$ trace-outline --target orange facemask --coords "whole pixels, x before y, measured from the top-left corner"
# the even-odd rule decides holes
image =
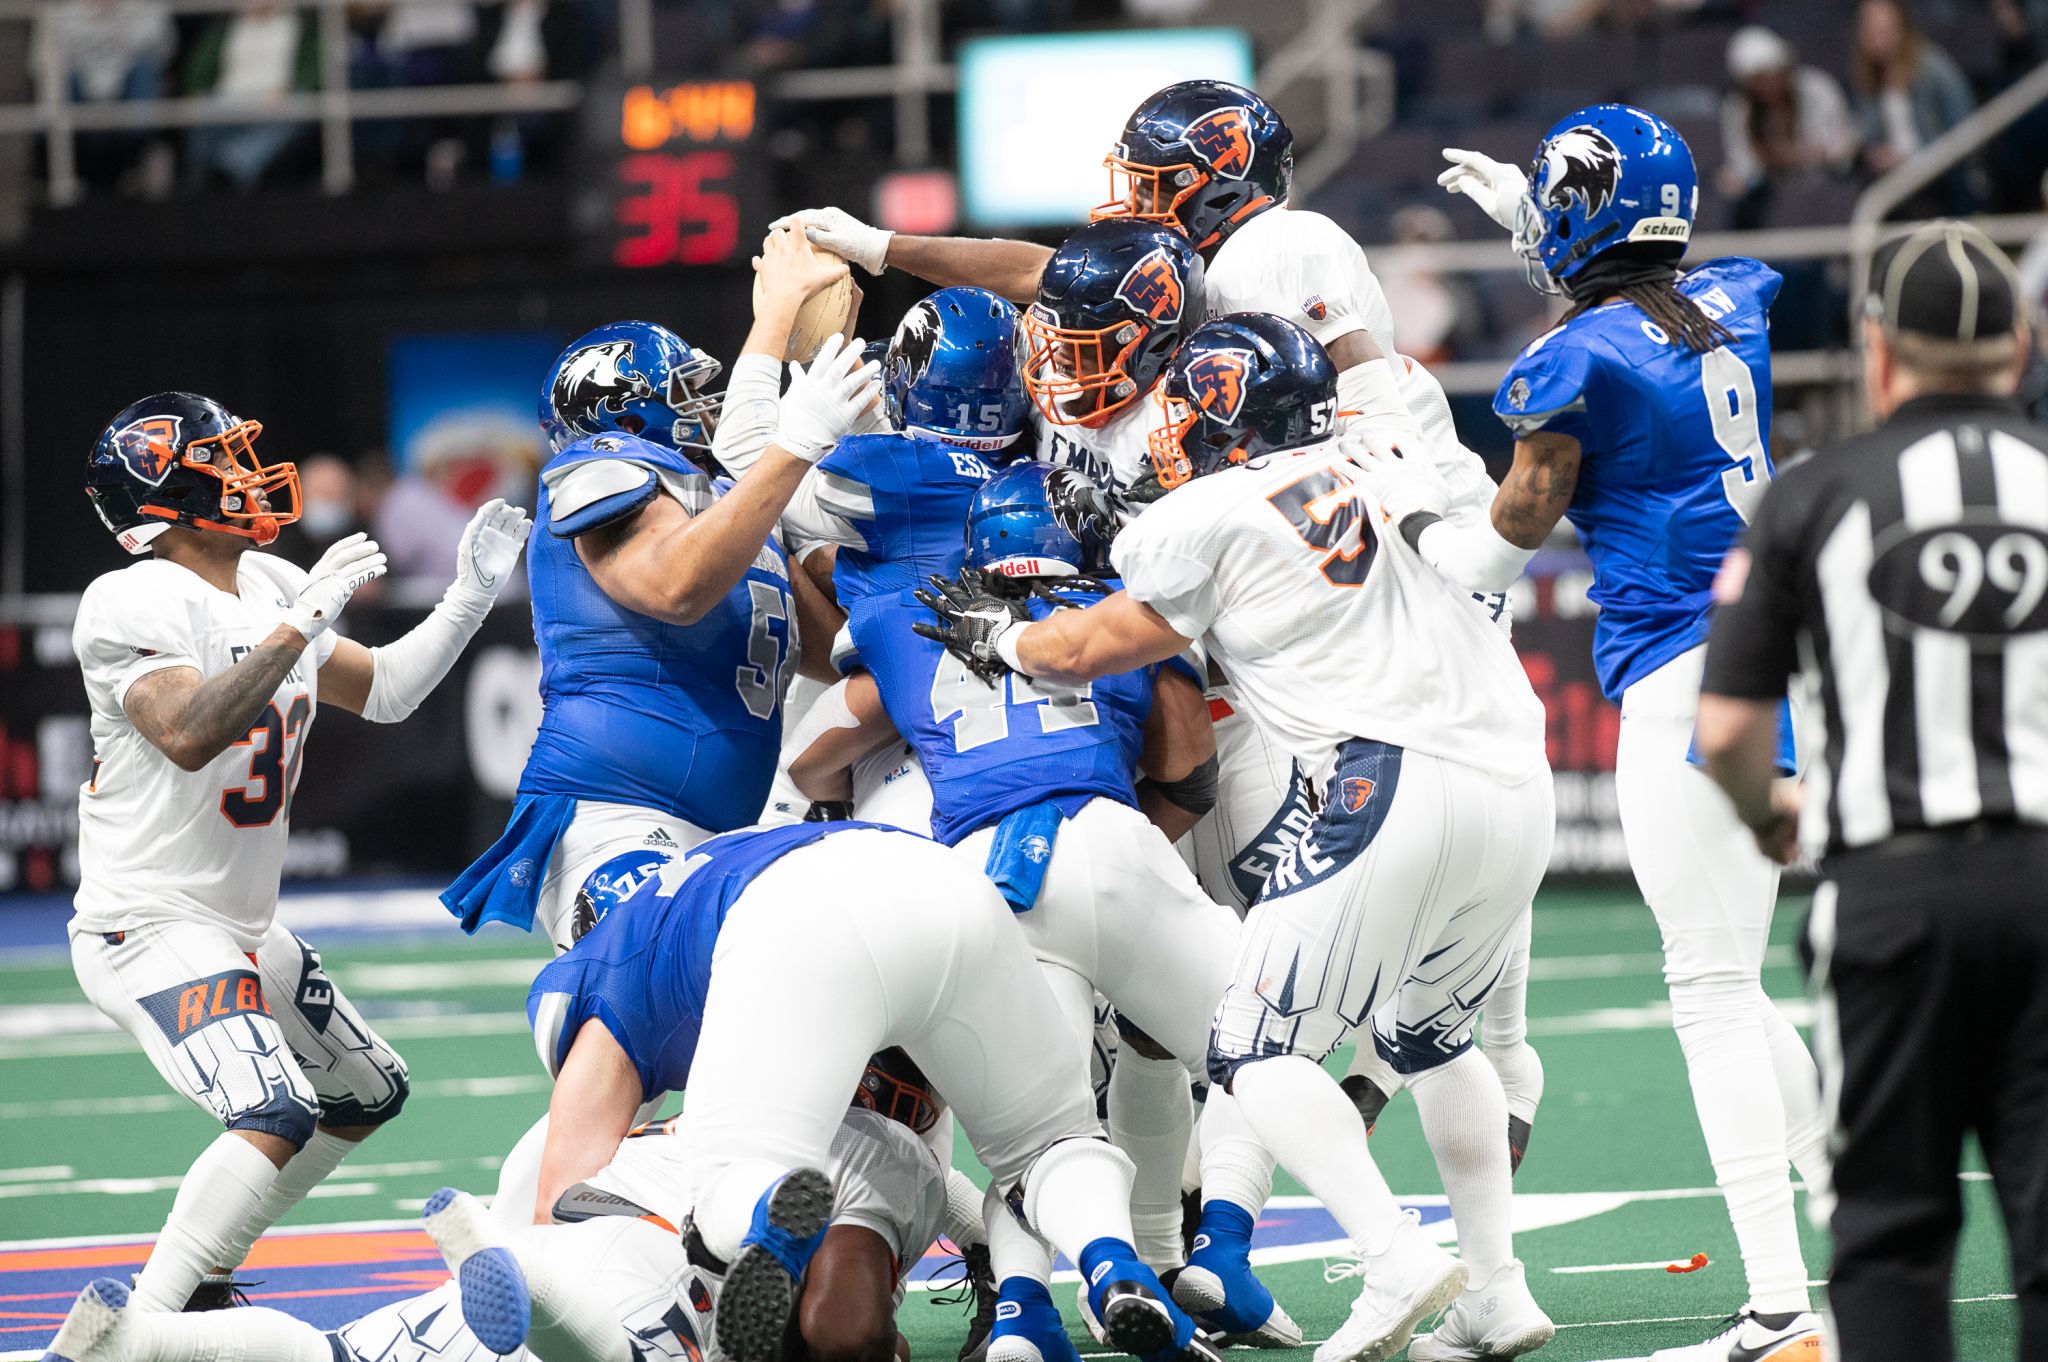
[[[190,522],[194,527],[244,536],[263,546],[274,542],[281,527],[301,518],[301,497],[298,470],[289,461],[266,466],[256,459],[253,446],[263,429],[260,423],[246,420],[217,435],[190,442],[181,452],[152,441],[156,453],[189,469],[211,473],[221,481],[220,520],[196,519]],[[140,508],[143,513],[175,521],[181,513],[174,507],[146,504]],[[286,505],[279,507],[280,494]]]
[[[1140,396],[1136,384],[1123,367],[1133,351],[1150,333],[1150,327],[1136,321],[1125,321],[1111,327],[1091,329],[1062,328],[1031,310],[1022,314],[1022,329],[1027,341],[1024,384],[1035,405],[1049,423],[1066,426],[1096,426]]]

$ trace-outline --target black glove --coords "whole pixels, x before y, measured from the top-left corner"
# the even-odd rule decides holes
[[[1107,596],[1113,594],[1115,589],[1096,578],[1085,575],[1052,579],[1033,579],[1030,584],[1030,593],[1056,608],[1083,608],[1059,594],[1067,592]]]
[[[937,616],[937,624],[915,622],[912,627],[916,633],[940,642],[991,688],[1008,668],[997,652],[996,641],[1003,633],[1030,620],[1022,601],[1008,601],[989,592],[977,571],[964,569],[956,582],[937,576],[930,577],[930,589],[919,588],[914,595]]]

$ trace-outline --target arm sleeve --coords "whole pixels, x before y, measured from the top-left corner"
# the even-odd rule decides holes
[[[494,599],[485,593],[463,589],[460,583],[451,587],[424,620],[394,642],[370,650],[373,666],[371,683],[361,716],[374,723],[396,723],[410,716],[441,681],[488,615]]]
[[[87,589],[73,627],[73,649],[81,665],[88,694],[96,706],[118,715],[124,707],[126,691],[135,681],[152,672],[179,667],[202,669],[187,631],[180,627],[186,619],[181,600],[146,601],[132,582],[105,577]]]
[[[1177,516],[1163,502],[1122,530],[1112,546],[1112,563],[1127,592],[1159,613],[1175,631],[1190,639],[1202,639],[1222,610],[1212,565],[1199,535],[1190,533],[1189,517]]]
[[[733,364],[712,442],[712,454],[735,479],[744,475],[770,443],[779,422],[779,400],[781,388],[781,365],[770,356],[751,353],[741,355]]]
[[[1802,537],[1795,503],[1800,482],[1794,481],[1794,496],[1788,497],[1783,482],[1770,488],[1744,541],[1724,563],[1714,585],[1715,606],[1701,692],[1754,700],[1782,699],[1798,665],[1797,642],[1801,624],[1798,545]]]

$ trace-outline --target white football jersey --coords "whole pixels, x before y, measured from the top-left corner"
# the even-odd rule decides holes
[[[1122,530],[1111,553],[1125,588],[1183,634],[1205,642],[1256,722],[1293,755],[1318,786],[1327,778],[1338,746],[1354,737],[1376,740],[1474,766],[1512,785],[1544,769],[1545,714],[1508,640],[1393,532],[1384,532],[1358,470],[1333,441],[1303,450],[1267,456],[1196,479],[1168,494]]]
[[[1358,244],[1332,220],[1316,212],[1277,207],[1260,212],[1240,226],[1217,249],[1205,272],[1206,313],[1211,317],[1242,311],[1270,313],[1300,324],[1326,346],[1343,336],[1362,329],[1370,333],[1383,355],[1395,355],[1391,312],[1382,287]]]
[[[884,1237],[904,1272],[940,1234],[946,1203],[944,1172],[928,1148],[907,1127],[871,1111],[850,1106],[832,1141],[827,1168],[835,1188],[832,1222],[860,1225]],[[608,1165],[588,1179],[593,1186],[624,1198],[679,1225],[696,1196],[687,1141],[676,1133],[681,1118],[676,1116],[624,1141]]]
[[[305,571],[273,555],[247,551],[239,559],[237,595],[218,590],[184,567],[152,558],[96,579],[81,598],[72,636],[91,707],[95,757],[94,776],[81,790],[79,817],[80,882],[72,931],[112,932],[160,919],[193,920],[221,927],[246,951],[256,951],[274,915],[288,832],[291,796],[317,704],[317,671],[336,647],[336,634],[324,632],[289,671],[246,735],[196,772],[184,772],[133,728],[123,705],[130,685],[150,672],[186,666],[209,678],[227,670],[274,631],[308,580]]]
[[[1097,486],[1121,504],[1123,491],[1153,472],[1148,443],[1151,431],[1164,425],[1165,414],[1149,389],[1117,412],[1100,426],[1058,425],[1038,418],[1036,460],[1072,468],[1087,475]]]

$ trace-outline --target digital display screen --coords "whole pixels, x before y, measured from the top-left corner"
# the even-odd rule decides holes
[[[747,153],[757,125],[757,92],[749,81],[630,86],[618,96],[615,138],[604,139],[613,155],[606,166],[604,222],[610,261],[624,268],[722,264],[743,255],[741,226],[756,199],[755,158]]]
[[[966,219],[977,229],[1084,224],[1090,209],[1108,198],[1109,175],[1102,163],[1140,99],[1180,79],[1209,78],[1249,85],[1253,82],[1252,44],[1245,32],[1227,27],[983,38],[962,43],[958,54],[960,171]]]

